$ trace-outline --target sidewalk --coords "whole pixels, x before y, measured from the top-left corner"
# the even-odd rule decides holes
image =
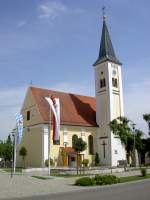
[[[12,178],[11,179],[10,174],[6,173],[1,173],[0,171],[0,199],[8,198],[8,199],[20,197],[34,196],[39,195],[54,193],[59,193],[64,192],[75,191],[83,188],[75,186],[73,186],[75,180],[79,178],[79,177],[68,178],[54,177],[51,179],[43,180],[31,177],[31,175],[16,175]],[[128,171],[130,172],[113,173],[114,175],[119,176],[130,176],[139,175],[141,171]],[[148,173],[150,173],[150,170],[148,170]]]

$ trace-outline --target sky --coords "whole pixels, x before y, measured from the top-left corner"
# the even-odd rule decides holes
[[[0,95],[0,139],[5,139],[15,125],[15,113],[19,111],[23,102],[27,89],[32,81],[33,86],[43,87],[68,92],[93,96],[95,95],[94,80],[94,70],[92,65],[98,57],[102,25],[102,7],[106,6],[107,23],[113,45],[118,58],[123,64],[122,68],[124,103],[125,115],[130,119],[136,123],[136,128],[141,128],[146,134],[147,130],[146,124],[141,117],[145,113],[150,113],[150,47],[149,43],[150,31],[150,0],[139,1],[135,0],[40,0],[0,0]]]

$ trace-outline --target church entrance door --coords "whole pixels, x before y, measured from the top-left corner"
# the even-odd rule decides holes
[[[69,167],[73,167],[72,168],[76,167],[76,155],[70,155],[68,156],[69,158]]]

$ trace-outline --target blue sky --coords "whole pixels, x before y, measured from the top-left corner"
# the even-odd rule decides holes
[[[150,47],[149,43],[150,29],[150,2],[147,0],[140,1],[134,0],[44,0],[32,0],[28,1],[24,0],[0,0],[0,70],[1,68],[0,78],[0,139],[4,139],[9,133],[14,126],[15,122],[14,115],[20,108],[27,88],[32,80],[34,86],[45,87],[58,90],[94,96],[94,71],[92,65],[97,58],[99,49],[102,24],[102,6],[106,5],[107,23],[115,51],[118,57],[122,62],[124,97],[126,116],[135,121],[138,128],[147,131],[144,121],[142,119],[142,114],[150,112],[150,95],[149,91],[150,85]]]

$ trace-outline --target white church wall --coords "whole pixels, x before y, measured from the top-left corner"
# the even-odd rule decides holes
[[[96,111],[97,115],[96,115],[98,126],[99,124],[99,128],[97,131],[98,136],[97,137],[97,138],[101,139],[97,141],[97,151],[99,152],[102,164],[106,165],[115,166],[117,165],[117,161],[123,159],[125,159],[125,150],[120,141],[120,139],[117,139],[113,137],[111,131],[109,127],[109,122],[116,118],[120,116],[123,116],[123,106],[122,87],[121,68],[117,65],[110,62],[106,62],[101,64],[100,64],[95,67],[95,82],[96,104]],[[105,77],[106,83],[106,87],[102,88],[98,88],[100,87],[99,83],[101,78],[101,72],[103,77]],[[113,76],[117,79],[118,83],[118,87],[114,88],[112,84],[112,80]],[[113,72],[114,68],[116,73],[114,76]],[[105,147],[105,159],[104,156],[104,145]]]

